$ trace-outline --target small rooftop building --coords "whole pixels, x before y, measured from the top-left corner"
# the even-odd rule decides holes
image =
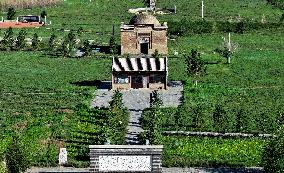
[[[149,55],[153,54],[156,49],[158,50],[159,54],[168,54],[167,41],[167,28],[168,28],[166,23],[161,24],[153,15],[146,13],[139,13],[132,18],[128,24],[121,23],[121,54],[149,54]]]
[[[113,72],[112,77],[112,90],[127,90],[132,88],[135,89],[143,88],[156,89],[166,89],[167,79],[167,58],[157,58],[139,57],[134,58],[113,58],[112,69]]]

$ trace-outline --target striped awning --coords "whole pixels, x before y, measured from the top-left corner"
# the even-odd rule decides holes
[[[113,62],[112,67],[113,71],[154,71],[166,71],[167,69],[167,59],[165,58],[113,58]]]

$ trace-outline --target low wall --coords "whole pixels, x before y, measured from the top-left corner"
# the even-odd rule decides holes
[[[155,90],[158,89],[166,89],[165,86],[165,84],[163,83],[149,83],[149,89]]]
[[[202,132],[184,131],[163,131],[165,132],[161,132],[165,135],[174,135],[191,136],[196,136],[213,137],[239,137],[237,138],[244,137],[256,137],[267,138],[271,138],[276,137],[276,135],[270,134],[257,134],[239,133],[227,133],[209,132]]]
[[[161,173],[162,171],[161,159],[163,146],[161,145],[102,145],[90,145],[90,172],[97,173],[107,172],[110,173],[137,173],[135,172],[144,173]]]
[[[126,84],[112,84],[112,89],[115,90],[126,90],[130,89],[130,85],[128,83]]]
[[[27,23],[17,22],[0,22],[0,28],[11,28],[9,27],[14,28],[27,28],[38,27],[43,26],[43,24],[38,22],[31,22]]]

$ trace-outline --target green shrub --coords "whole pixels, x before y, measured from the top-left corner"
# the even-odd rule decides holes
[[[203,20],[194,21],[190,21],[186,19],[183,19],[179,21],[169,21],[169,27],[168,34],[173,35],[179,35],[184,36],[194,34],[198,34],[215,33],[222,32],[220,33],[227,32],[225,33],[232,32],[242,34],[246,31],[246,32],[255,30],[280,28],[283,25],[280,23],[268,23],[254,22],[246,20],[240,21],[240,22],[218,21],[213,21],[215,22]]]
[[[25,149],[25,146],[22,144],[20,139],[19,136],[15,135],[11,137],[13,138],[12,139],[11,143],[8,147],[6,153],[6,157],[7,171],[9,173],[19,173],[24,171],[31,165],[29,165],[30,163],[28,159],[28,153]]]
[[[20,49],[20,50],[25,48],[26,44],[25,38],[27,34],[25,30],[22,29],[19,33],[17,37],[16,45],[16,49]]]
[[[264,172],[267,173],[272,173],[270,172],[277,173],[283,173],[284,171],[284,131],[284,126],[281,126],[281,127],[278,132],[276,137],[269,142],[266,146],[263,155],[263,160]]]
[[[113,97],[112,96],[112,100],[110,103],[110,108],[111,115],[109,121],[109,139],[111,142],[111,144],[121,145],[125,143],[125,136],[127,131],[127,127],[129,118],[129,113],[126,107],[125,108],[122,102],[122,93],[116,91]]]
[[[16,12],[14,8],[10,7],[11,8],[8,8],[7,16],[7,20],[11,20],[15,19]]]
[[[31,47],[32,45],[32,50],[37,51],[39,49],[40,43],[37,33],[36,32],[33,36],[32,40],[32,44]]]
[[[139,136],[140,140],[144,141],[147,139],[149,140],[150,144],[155,145],[160,144],[161,132],[161,118],[163,117],[163,113],[160,108],[160,107],[162,103],[161,99],[157,91],[153,91],[150,96],[150,108],[143,111],[142,126],[145,131]]]

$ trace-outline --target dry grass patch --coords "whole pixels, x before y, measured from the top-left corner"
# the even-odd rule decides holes
[[[63,0],[44,0],[46,1],[38,0],[1,0],[0,5],[0,9],[5,9],[9,7],[20,8],[28,8],[37,7],[50,6],[55,5],[61,3],[63,3]]]

